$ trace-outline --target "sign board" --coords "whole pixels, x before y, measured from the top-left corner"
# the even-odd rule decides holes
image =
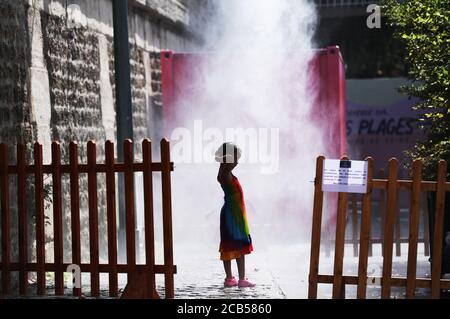
[[[357,193],[367,193],[367,161],[340,160],[332,159],[325,159],[323,169],[322,190],[325,192],[334,192]]]
[[[370,156],[376,159],[374,163],[374,172],[378,172],[382,167],[387,171],[388,160],[393,157],[404,159],[404,151],[411,149],[417,141],[423,141],[426,137],[419,127],[418,118],[423,110],[412,110],[413,106],[421,101],[417,98],[409,98],[403,94],[398,92],[398,87],[410,84],[409,80],[402,78],[377,78],[373,79],[346,79],[346,123],[347,139],[349,147],[347,154],[352,158],[362,159]],[[399,166],[399,178],[408,179],[408,172]],[[400,196],[402,201],[407,196]],[[409,205],[408,201],[403,205]]]

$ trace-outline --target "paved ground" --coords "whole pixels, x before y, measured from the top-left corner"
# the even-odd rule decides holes
[[[223,281],[224,275],[221,263],[216,252],[212,248],[208,251],[197,251],[191,250],[191,254],[196,258],[184,258],[183,254],[179,253],[177,262],[179,271],[176,277],[176,298],[307,298],[308,283],[307,278],[309,270],[309,245],[295,244],[291,245],[270,245],[262,251],[256,251],[247,258],[247,276],[258,285],[253,289],[223,288]],[[374,276],[381,275],[382,261],[380,247],[374,247],[374,256],[369,259],[369,270]],[[352,247],[348,244],[346,251],[344,274],[357,275],[358,258],[351,257]],[[406,257],[394,257],[393,276],[406,276]],[[428,260],[419,249],[418,277],[429,277],[429,265]],[[332,274],[333,264],[333,256],[327,257],[321,256],[320,274]],[[319,298],[331,298],[331,285],[319,285]],[[380,298],[380,287],[369,287],[367,298]],[[405,288],[392,288],[392,298],[405,298]],[[349,286],[346,291],[346,298],[356,298],[356,287]],[[426,298],[429,294],[425,288],[417,292],[417,298]]]
[[[309,245],[304,244],[276,245],[272,244],[258,249],[246,258],[247,277],[258,285],[254,288],[223,288],[224,273],[222,264],[215,246],[182,244],[175,247],[175,263],[179,271],[175,276],[175,298],[199,299],[208,298],[239,299],[268,298],[307,298],[309,263]],[[358,258],[350,256],[352,252],[352,246],[348,245],[346,251],[344,274],[353,275],[357,273]],[[375,275],[381,275],[382,263],[380,247],[374,246],[374,257],[370,258],[368,270]],[[393,276],[406,276],[406,257],[394,257]],[[429,277],[429,263],[419,248],[418,277]],[[327,257],[321,255],[320,274],[332,274],[333,262],[333,256]],[[319,285],[319,298],[331,298],[331,285]],[[380,298],[380,287],[370,287],[366,298]],[[405,298],[405,288],[392,288],[392,298]],[[157,275],[157,284],[160,295],[164,298],[164,275]],[[102,285],[102,297],[108,298],[107,281],[107,275],[101,277]],[[346,290],[346,298],[356,298],[356,287],[348,286]],[[429,290],[423,289],[417,292],[417,298],[428,298]],[[119,288],[123,288],[126,283],[126,275],[120,278]],[[83,291],[89,299],[89,285],[83,285]],[[89,283],[89,276],[83,277],[83,283]],[[237,269],[234,262],[233,267],[234,274],[237,275]],[[157,259],[162,260],[162,256],[158,255]],[[401,248],[406,252],[407,246]],[[71,295],[69,288],[66,294]],[[51,286],[49,291],[51,295]]]
[[[219,259],[219,255],[215,246],[208,249],[197,249],[191,250],[192,258],[187,258],[180,253],[176,261],[178,264],[178,273],[176,276],[175,293],[178,298],[223,298],[227,299],[232,298],[286,298],[266,261],[266,255],[254,253],[246,257],[246,264],[247,276],[249,280],[254,282],[258,285],[253,288],[223,288],[223,281],[225,276],[222,263]],[[233,274],[237,277],[237,268],[236,263],[232,263]],[[179,247],[178,251],[185,251],[189,248]]]

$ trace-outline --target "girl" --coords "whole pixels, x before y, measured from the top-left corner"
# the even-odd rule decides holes
[[[220,253],[220,258],[223,262],[226,275],[224,283],[224,287],[232,287],[236,286],[243,287],[252,287],[256,286],[245,277],[245,255],[250,254],[253,249],[252,242],[247,222],[245,206],[242,188],[237,178],[232,174],[232,170],[236,167],[242,151],[235,145],[231,143],[224,143],[217,151],[215,155],[216,161],[221,162],[217,178],[224,192],[224,204],[221,210],[220,219],[220,231],[221,239],[219,251]],[[239,276],[238,282],[232,274],[231,265],[231,259],[236,259]]]

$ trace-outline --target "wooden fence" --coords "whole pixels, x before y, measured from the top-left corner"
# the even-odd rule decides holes
[[[87,164],[78,163],[78,144],[72,141],[69,146],[69,164],[61,164],[61,154],[60,143],[52,142],[52,164],[43,164],[42,144],[34,143],[34,164],[30,165],[26,164],[26,147],[22,144],[17,144],[17,164],[12,166],[8,162],[8,146],[0,143],[0,186],[2,245],[2,258],[0,263],[1,281],[1,295],[9,295],[11,291],[11,272],[19,271],[19,293],[24,296],[28,294],[28,282],[29,272],[37,272],[37,295],[46,295],[46,272],[54,272],[55,295],[64,295],[64,273],[70,264],[78,265],[82,273],[90,273],[90,284],[91,296],[100,297],[100,273],[109,273],[109,296],[118,297],[118,273],[128,273],[128,281],[135,272],[145,272],[148,288],[146,297],[157,297],[155,283],[155,274],[165,274],[165,298],[174,298],[174,276],[176,269],[173,260],[171,197],[171,173],[174,164],[170,160],[169,142],[164,139],[160,142],[161,162],[152,162],[152,142],[146,139],[142,143],[143,162],[135,162],[133,155],[133,143],[129,140],[123,141],[124,159],[123,163],[116,163],[114,155],[114,144],[110,141],[105,142],[105,163],[97,163],[96,144],[90,140],[87,145]],[[143,172],[145,240],[145,264],[136,264],[134,172]],[[161,172],[164,251],[164,265],[155,265],[154,225],[153,206],[153,172]],[[123,173],[124,183],[126,227],[126,264],[118,264],[116,213],[116,173]],[[99,264],[98,188],[97,182],[98,174],[106,174],[106,193],[108,264]],[[89,246],[90,263],[81,263],[80,216],[80,189],[79,180],[80,174],[88,174]],[[44,175],[52,175],[53,230],[54,262],[49,263],[46,259],[45,241],[44,190]],[[62,196],[69,196],[62,193],[62,174],[70,175],[70,205],[72,244],[71,250],[72,258],[71,263],[64,263]],[[10,194],[10,175],[17,175],[18,247],[18,262],[11,260],[11,246],[10,233],[11,229]],[[32,258],[28,255],[30,244],[27,238],[29,221],[27,211],[34,208],[35,214],[36,252],[36,262],[28,262]],[[26,184],[27,174],[34,177],[34,186],[35,208],[27,207],[26,192]],[[82,296],[81,288],[73,287],[73,295]]]
[[[332,298],[345,298],[345,285],[357,285],[357,298],[366,298],[367,282],[379,282],[381,286],[381,298],[391,298],[391,287],[406,287],[406,298],[414,298],[416,288],[431,288],[431,298],[440,298],[440,289],[450,289],[450,280],[441,279],[443,232],[445,193],[450,191],[450,182],[446,182],[447,166],[446,161],[440,161],[438,167],[437,181],[422,181],[422,162],[414,161],[412,169],[412,180],[397,180],[398,160],[394,158],[389,161],[389,173],[387,179],[373,179],[373,159],[368,157],[367,193],[363,195],[359,242],[359,253],[358,276],[343,275],[343,265],[348,199],[348,193],[338,193],[338,205],[336,221],[336,231],[334,243],[334,266],[332,275],[325,275],[319,274],[319,264],[322,223],[322,212],[323,202],[322,179],[324,160],[323,156],[317,157],[312,228],[309,282],[308,298],[317,299],[318,284],[333,284]],[[431,278],[416,278],[418,238],[419,230],[419,216],[421,196],[421,192],[436,192],[436,204],[432,261]],[[368,277],[367,271],[370,241],[372,193],[375,188],[387,192],[386,211],[384,221],[383,244],[383,260],[382,277]],[[409,234],[408,243],[407,277],[392,277],[392,264],[394,237],[394,231],[396,224],[396,213],[398,209],[398,189],[404,189],[410,192]]]
[[[360,219],[358,216],[362,209],[362,195],[353,193],[349,197],[349,205],[347,215],[347,229],[351,228],[351,236],[346,235],[345,243],[353,245],[353,256],[358,257]],[[375,223],[372,223],[369,232],[369,257],[373,256],[373,244],[380,244],[383,248],[384,240],[384,230],[386,211],[386,189],[378,189],[378,196],[377,204],[378,212],[378,218]],[[421,203],[422,209],[422,236],[418,238],[418,243],[423,244],[425,257],[430,255],[429,220],[429,215],[426,195],[423,191]],[[401,256],[401,243],[408,243],[409,238],[401,235],[401,215],[400,207],[396,208],[394,235],[395,253],[397,257]],[[324,239],[323,245],[327,257],[331,256],[331,250],[335,243],[333,238]],[[384,169],[380,170],[380,178],[384,179]],[[378,227],[379,237],[374,236],[373,233]]]

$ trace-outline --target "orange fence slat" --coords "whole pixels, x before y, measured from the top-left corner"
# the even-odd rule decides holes
[[[416,278],[416,288],[431,288],[431,278]],[[406,287],[407,278],[402,277],[395,277],[391,279],[391,287]],[[357,285],[358,280],[358,276],[349,276],[345,275],[347,276],[343,276],[343,282],[348,285]],[[333,275],[318,275],[319,283],[333,284]],[[450,279],[441,279],[440,284],[442,289],[450,289]],[[382,282],[382,277],[377,276],[372,278]]]
[[[148,268],[147,286],[149,287],[150,293],[148,297],[152,297],[151,293],[156,290],[155,281],[155,275],[153,267],[155,263],[154,240],[154,232],[153,189],[152,166],[152,144],[150,140],[145,139],[142,143],[143,157],[143,163],[146,168],[143,173],[144,203],[144,213],[145,235],[145,246],[146,264]]]
[[[383,279],[381,285],[381,298],[385,299],[390,298],[391,290],[392,262],[395,218],[397,207],[397,200],[398,192],[397,185],[398,163],[397,159],[391,159],[389,162],[389,175],[387,189],[387,205],[384,229],[384,238],[383,261]]]
[[[118,297],[118,286],[117,263],[117,233],[116,210],[116,187],[114,167],[114,144],[108,140],[105,144],[106,181],[107,205],[107,217],[108,239],[108,262],[111,267],[109,274],[109,293],[110,297]]]
[[[9,265],[11,260],[10,233],[10,219],[9,196],[9,182],[7,168],[9,160],[8,156],[8,146],[2,143],[0,146],[0,182],[1,192],[0,196],[1,204],[1,218],[2,240],[2,294],[6,295],[10,293],[10,272]]]
[[[413,162],[412,173],[412,182],[413,180],[410,205],[409,228],[408,253],[407,278],[406,295],[407,298],[414,298],[415,292],[415,284],[417,265],[417,251],[419,234],[420,201],[421,195],[420,186],[422,178],[422,165],[421,161],[417,160]]]
[[[164,264],[168,267],[168,271],[165,274],[165,294],[166,298],[174,298],[174,276],[171,268],[173,265],[173,252],[172,219],[171,192],[171,179],[170,174],[171,174],[170,151],[169,141],[167,139],[163,139],[160,143],[161,158],[162,166],[162,190],[163,212],[164,259]]]
[[[314,182],[315,186],[314,196],[311,241],[310,265],[309,278],[308,299],[317,299],[317,291],[318,279],[317,277],[319,269],[320,248],[322,217],[323,202],[322,179],[324,158],[323,156],[319,156],[316,161],[316,173]]]
[[[423,199],[423,204],[424,202],[423,208],[424,212],[423,213],[423,233],[424,255],[426,256],[430,256],[430,235],[429,230],[430,232],[429,225],[429,212],[426,194],[424,192]]]
[[[27,214],[26,181],[25,167],[26,165],[26,148],[24,144],[19,143],[17,146],[17,168],[18,166],[17,183],[18,186],[17,191],[19,233],[19,261],[20,265],[19,276],[19,293],[22,295],[26,295],[28,286],[28,273],[25,268],[25,266],[28,261],[28,221]]]
[[[387,209],[385,218],[383,260],[383,275],[381,291],[381,296],[383,299],[390,298],[391,287],[392,265],[393,244],[394,234],[394,228],[396,215],[398,195],[397,183],[398,165],[398,159],[391,159],[389,162],[389,172],[387,194]]]
[[[353,252],[353,256],[358,256],[358,245],[357,230],[358,226],[357,203],[357,194],[353,193],[351,197],[352,205],[351,203],[352,219],[352,234]]]
[[[46,285],[44,265],[45,265],[45,227],[44,204],[44,191],[43,172],[42,168],[43,162],[43,158],[42,145],[36,142],[34,146],[35,186],[35,206],[36,216],[35,220],[36,226],[36,248],[37,252],[36,255],[38,268],[37,269],[37,291],[38,295],[44,295],[46,291]]]
[[[401,256],[401,241],[400,243],[401,233],[400,214],[400,204],[398,199],[397,201],[397,205],[395,223],[395,229],[394,233],[395,241],[395,248],[396,256],[399,257]]]
[[[342,281],[343,267],[344,252],[345,236],[345,232],[347,209],[347,193],[339,193],[338,198],[338,206],[336,226],[335,252],[334,259],[334,275],[333,288],[332,299],[338,299],[345,298],[343,290],[344,290],[344,285]]]
[[[367,176],[367,192],[363,195],[362,210],[361,222],[360,235],[360,250],[359,254],[358,275],[359,279],[358,281],[357,294],[357,298],[362,299],[366,299],[367,271],[368,258],[370,241],[371,217],[371,202],[373,187],[373,158],[367,158],[368,165]]]
[[[384,256],[384,236],[385,230],[386,210],[386,192],[385,188],[381,189],[380,188],[379,194],[380,198],[379,199],[379,206],[380,234],[381,242],[382,256]],[[384,179],[385,175],[385,173],[384,169],[380,169],[380,178]],[[387,182],[386,185],[387,187]]]
[[[127,264],[118,264],[117,269],[118,273],[122,273],[127,274],[131,269],[140,270],[146,270],[147,266],[138,264],[131,266]],[[156,274],[163,274],[169,270],[176,274],[177,272],[177,267],[178,266],[174,265],[170,268],[164,265],[157,264],[153,266]],[[82,263],[78,266],[80,266],[81,271],[87,273],[92,271],[93,267],[90,263]],[[106,273],[111,271],[111,268],[109,264],[99,264],[98,268],[101,273]],[[56,268],[54,263],[45,263],[44,266],[45,271],[50,272],[54,272]],[[37,264],[32,262],[26,264],[26,271],[32,272],[37,270]],[[19,271],[20,267],[19,263],[15,262],[10,262],[10,271]],[[65,263],[62,265],[66,268],[73,263]],[[0,261],[0,268],[2,267],[2,263]]]
[[[72,247],[72,263],[77,265],[81,265],[81,255],[80,224],[80,214],[79,183],[78,160],[78,147],[77,143],[72,141],[69,145],[70,185],[70,196],[71,218]],[[81,296],[81,289],[74,286],[73,291],[74,296]]]
[[[134,172],[142,172],[144,169],[144,164],[138,162],[131,165]],[[77,169],[79,173],[88,173],[89,169],[88,164],[77,164]],[[124,163],[115,163],[113,167],[115,172],[124,172],[126,168]],[[44,164],[42,167],[44,174],[51,174],[53,170],[52,164]],[[97,173],[106,173],[106,164],[100,163],[96,165],[96,169]],[[152,171],[162,171],[162,162],[154,162],[152,165]],[[71,170],[70,165],[62,164],[61,167],[61,174],[69,174]],[[8,165],[8,174],[17,174],[18,172],[16,165]],[[33,174],[35,170],[35,167],[32,163],[31,165],[27,165],[25,169],[27,174]],[[173,170],[173,163],[171,163],[171,170]]]
[[[133,144],[131,140],[126,140],[123,142],[124,158],[125,170],[124,174],[125,194],[126,235],[126,256],[127,264],[132,266],[136,264],[136,256],[135,233],[135,222],[134,199],[134,173],[132,165],[133,161]],[[130,280],[130,276],[135,271],[131,267],[128,276],[128,280]]]
[[[61,161],[61,155],[60,144],[56,142],[52,142],[52,162],[53,168],[52,177],[53,199],[53,220],[54,262],[56,267],[55,276],[55,295],[63,295],[64,291],[63,262],[63,258],[64,254],[63,249],[63,240],[62,207],[62,197],[61,173],[60,169]]]
[[[447,162],[440,160],[438,166],[437,182],[436,201],[435,222],[434,224],[432,265],[431,278],[432,276],[431,297],[435,299],[440,298],[440,280],[441,276],[442,260],[443,233],[444,221],[445,195],[445,185],[447,173]]]
[[[345,287],[342,281],[343,269],[344,252],[345,244],[345,233],[347,213],[348,201],[348,197],[347,193],[338,193],[338,198],[337,217],[336,224],[335,243],[334,266],[334,276],[332,296],[333,299],[338,299],[345,298]],[[348,160],[348,157],[343,157],[342,160]]]
[[[89,233],[90,255],[90,261],[93,267],[93,269],[90,275],[91,285],[91,296],[98,297],[100,293],[100,281],[98,268],[99,260],[99,245],[98,222],[97,174],[96,169],[96,143],[90,140],[87,145],[87,160],[89,169],[88,176],[88,195],[89,217]]]

